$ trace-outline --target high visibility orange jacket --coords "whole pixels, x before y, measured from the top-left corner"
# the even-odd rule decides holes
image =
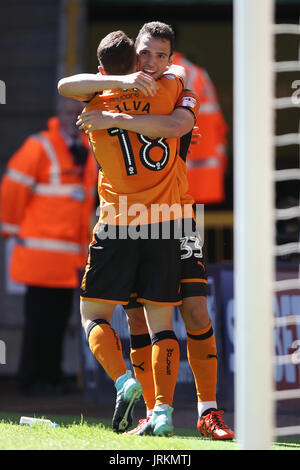
[[[94,157],[89,152],[83,172],[78,171],[67,145],[59,130],[59,119],[53,116],[48,122],[48,130],[38,133],[27,138],[21,147],[10,159],[0,187],[0,218],[2,236],[16,236],[16,243],[12,255],[10,268],[12,280],[29,285],[51,287],[72,288],[78,286],[78,269],[83,268],[87,255],[87,251],[90,235],[89,224],[92,211],[95,207],[96,186],[98,173]],[[84,134],[81,141],[88,148],[87,138]]]
[[[226,138],[228,129],[219,105],[215,88],[206,71],[197,65],[192,63],[182,54],[175,52],[175,58],[174,63],[185,67],[187,78],[186,87],[194,91],[200,97],[200,108],[198,117],[195,126],[199,127],[200,138],[194,135],[189,150],[187,158],[187,173],[189,184],[189,192],[196,202],[205,204],[222,202],[225,198],[224,183],[224,174],[226,170],[227,163],[226,146],[227,142]]]

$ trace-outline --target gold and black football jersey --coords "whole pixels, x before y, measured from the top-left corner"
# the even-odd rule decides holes
[[[177,154],[180,150],[177,138],[152,138],[132,132],[117,128],[112,128],[105,130],[97,130],[90,132],[90,142],[96,159],[101,169],[98,186],[101,209],[100,222],[105,223],[126,225],[134,221],[137,215],[143,214],[142,221],[147,224],[177,218],[176,212],[166,210],[156,213],[153,219],[153,208],[159,205],[169,209],[174,204],[180,205],[182,196],[177,173]],[[146,96],[136,89],[124,90],[109,90],[95,96],[85,109],[90,110],[96,109],[134,114],[171,114],[176,107],[187,107],[196,117],[199,109],[199,100],[193,92],[184,90],[181,80],[172,74],[165,74],[158,81],[158,90],[155,96]]]

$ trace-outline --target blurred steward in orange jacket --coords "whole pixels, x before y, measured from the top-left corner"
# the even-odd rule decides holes
[[[63,342],[68,320],[72,312],[73,304],[73,291],[79,284],[79,271],[86,263],[87,249],[90,237],[90,223],[92,212],[95,208],[97,176],[97,169],[94,157],[90,154],[87,136],[79,132],[75,122],[83,107],[82,103],[61,97],[57,117],[49,118],[47,130],[29,136],[9,161],[0,186],[0,210],[1,232],[4,237],[16,237],[10,265],[11,280],[27,285],[25,297],[25,321],[20,366],[20,380],[22,389],[30,394],[57,391],[62,382],[62,372]]]
[[[195,126],[199,128],[200,139],[194,131],[194,133],[187,157],[187,172],[189,184],[189,192],[194,199],[196,203],[211,204],[215,204],[223,202],[225,198],[224,180],[227,163],[226,146],[227,142],[226,138],[228,129],[219,105],[215,88],[208,75],[204,69],[188,60],[183,54],[175,51],[175,57],[174,64],[185,66],[186,74],[186,88],[192,89],[200,98],[200,111]]]

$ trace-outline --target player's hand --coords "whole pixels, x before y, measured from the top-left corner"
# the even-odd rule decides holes
[[[140,71],[124,76],[123,75],[124,83],[124,87],[129,88],[136,88],[147,96],[154,96],[158,90],[158,86],[156,82],[152,77],[141,71]]]
[[[84,130],[85,133],[88,133],[94,130],[106,129],[113,126],[112,122],[113,122],[111,114],[113,114],[106,111],[95,110],[91,110],[83,113],[78,116],[76,123],[80,130]]]

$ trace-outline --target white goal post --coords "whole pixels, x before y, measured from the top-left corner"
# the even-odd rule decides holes
[[[271,449],[274,428],[273,377],[273,357],[272,336],[273,314],[274,259],[273,254],[274,247],[273,142],[273,99],[274,95],[273,52],[273,0],[234,0],[234,191],[234,285],[235,307],[235,428],[238,447],[242,450],[251,449]]]

